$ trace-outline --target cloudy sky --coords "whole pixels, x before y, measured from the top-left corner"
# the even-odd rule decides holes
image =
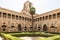
[[[60,8],[60,0],[32,0],[34,1],[30,0],[29,1],[33,3],[34,7],[36,8],[36,12],[37,14],[41,14],[52,10]],[[0,0],[0,7],[6,8],[12,10],[19,12],[23,9],[24,2],[28,1],[26,0]]]

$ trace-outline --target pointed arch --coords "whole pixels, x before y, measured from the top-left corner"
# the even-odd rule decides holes
[[[55,26],[51,26],[50,28],[55,28]]]
[[[45,23],[43,26],[43,31],[47,31],[48,29],[47,25]]]
[[[6,31],[6,27],[8,27],[6,25],[2,25],[2,31]]]
[[[21,31],[21,24],[18,24],[18,31]]]
[[[2,27],[8,27],[6,25],[2,25]]]

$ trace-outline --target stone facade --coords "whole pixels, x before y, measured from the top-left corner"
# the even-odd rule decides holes
[[[27,31],[31,31],[32,29],[31,25],[32,27],[32,18],[29,12],[30,10],[31,5],[32,7],[32,3],[28,1],[26,2],[25,2],[24,6],[21,12],[17,12],[10,10],[0,7],[0,32],[14,32]],[[52,32],[60,32],[60,8],[58,9],[52,10],[52,11],[41,14],[40,15],[36,14],[32,15],[34,16],[34,20],[33,18],[34,22],[33,28],[35,31],[39,31]]]
[[[60,32],[60,24],[59,26],[60,22],[60,8],[58,9],[52,10],[52,11],[41,14],[37,16],[36,15],[34,20],[36,21],[34,23],[37,28],[41,27],[39,28],[41,28],[40,31],[44,31],[51,32]],[[38,28],[38,30],[39,30],[39,29]]]

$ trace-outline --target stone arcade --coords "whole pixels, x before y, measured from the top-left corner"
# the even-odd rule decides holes
[[[10,10],[0,7],[0,32],[14,32],[27,31],[31,31],[32,29],[31,24],[32,26],[31,22],[32,22],[31,18],[32,20],[30,13],[29,12],[30,8],[32,5],[32,3],[28,1],[27,0],[24,4],[24,6],[21,12],[17,12]],[[36,14],[32,15],[34,16],[34,25],[33,26],[35,31],[41,31],[54,32],[60,32],[60,8],[53,10],[52,11],[41,14],[40,15]]]

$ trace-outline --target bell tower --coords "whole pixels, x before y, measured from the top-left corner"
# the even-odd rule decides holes
[[[29,1],[26,1],[24,4],[24,8],[23,9],[28,12],[29,12],[32,5],[33,4]]]

